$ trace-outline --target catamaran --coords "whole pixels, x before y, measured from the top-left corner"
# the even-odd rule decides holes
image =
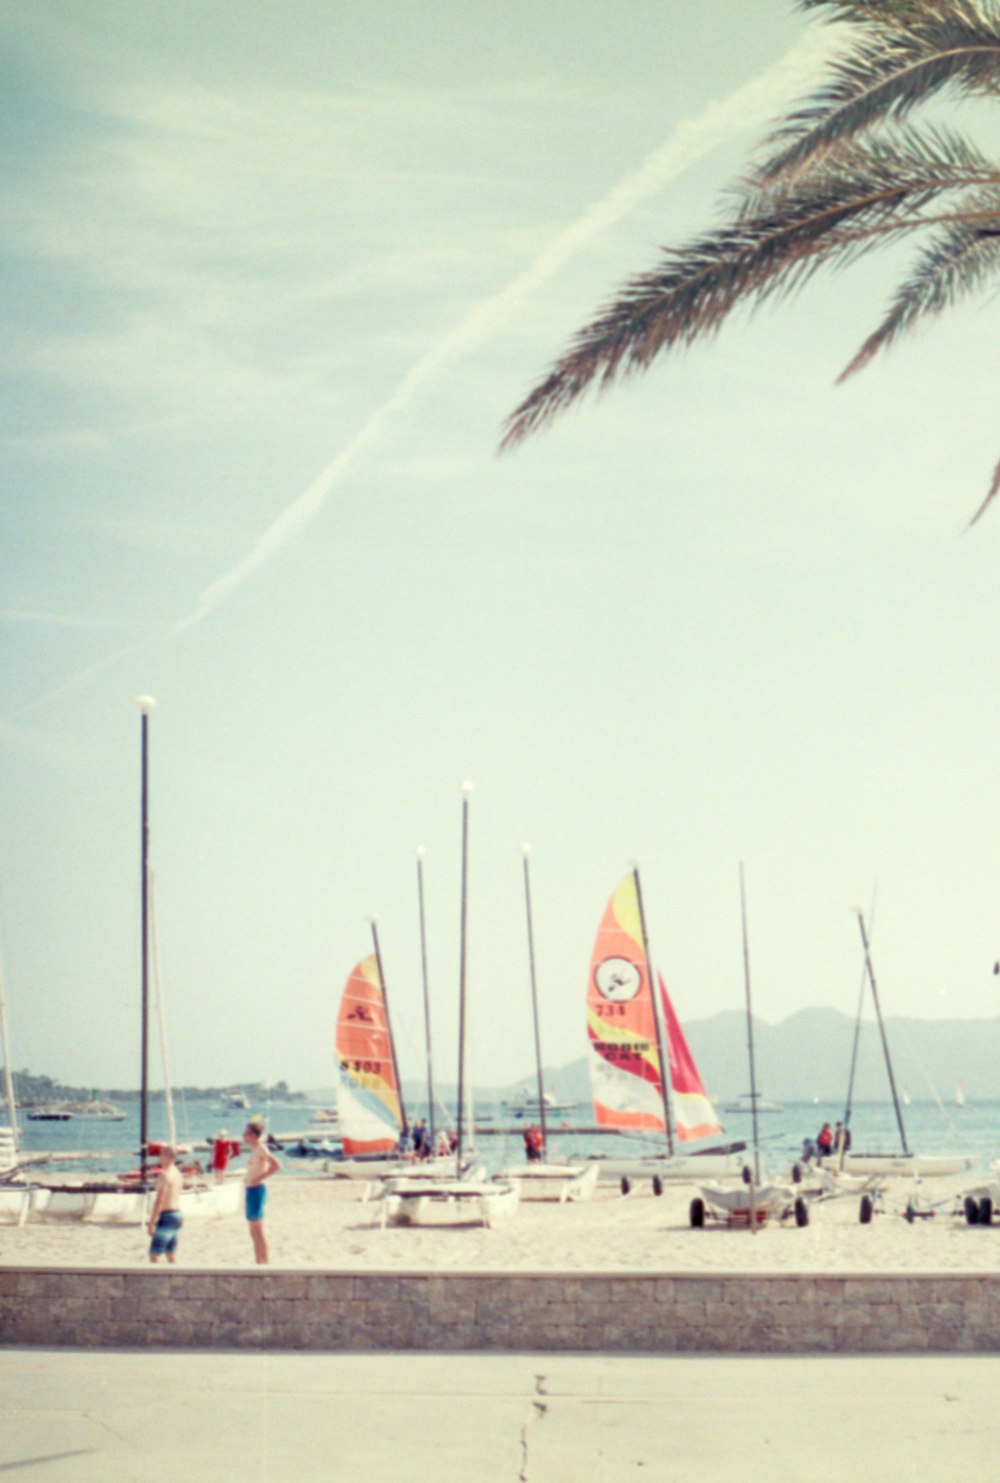
[[[658,1193],[663,1180],[696,1180],[704,1177],[741,1176],[744,1164],[745,1141],[678,1152],[676,1145],[702,1144],[724,1132],[705,1089],[662,978],[656,975],[658,995],[653,992],[654,976],[650,960],[638,869],[626,875],[610,898],[596,935],[587,990],[587,1013],[591,1085],[596,1125],[620,1133],[665,1138],[664,1152],[586,1156],[599,1165],[602,1176],[620,1179],[626,1193],[631,1179],[649,1177]]]
[[[840,1170],[847,1174],[896,1176],[943,1177],[959,1174],[973,1168],[976,1162],[974,1157],[957,1154],[915,1154],[909,1147],[882,1014],[864,915],[859,909],[857,915],[864,953],[864,974],[856,1024],[844,1125],[845,1129],[850,1127],[851,1103],[862,1008],[866,981],[870,985],[883,1051],[888,1081],[900,1137],[901,1149],[895,1153],[842,1151],[833,1157]]]

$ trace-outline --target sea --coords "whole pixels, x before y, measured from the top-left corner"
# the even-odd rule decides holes
[[[139,1143],[139,1104],[124,1103],[125,1119],[119,1123],[75,1115],[69,1122],[29,1121],[25,1112],[18,1113],[22,1153],[30,1159],[50,1154],[45,1165],[62,1170],[118,1172],[137,1167]],[[988,1172],[992,1161],[1000,1158],[1000,1100],[980,1100],[961,1106],[921,1100],[901,1109],[906,1145],[912,1153],[960,1153],[975,1158],[979,1171]],[[804,1139],[815,1138],[824,1121],[844,1121],[844,1105],[831,1102],[788,1103],[778,1110],[760,1113],[757,1120],[762,1170],[773,1177],[784,1176],[802,1152]],[[320,1173],[337,1144],[336,1128],[312,1122],[329,1104],[270,1103],[250,1110],[264,1116],[270,1131],[283,1138],[298,1133],[311,1153],[300,1152],[295,1142],[286,1146],[281,1159],[298,1174]],[[591,1121],[590,1107],[584,1106],[548,1121],[548,1155],[553,1160],[586,1153],[663,1152],[663,1140],[578,1129]],[[217,1099],[188,1099],[175,1104],[177,1139],[181,1144],[205,1147],[223,1129],[238,1138],[249,1112],[223,1107]],[[490,1171],[524,1158],[522,1131],[527,1121],[500,1117],[494,1105],[476,1109],[476,1154]],[[849,1117],[853,1152],[899,1152],[904,1144],[892,1102],[856,1102]],[[752,1120],[748,1112],[724,1115],[725,1132],[711,1143],[743,1140],[752,1143]],[[164,1103],[157,1101],[150,1106],[148,1122],[150,1140],[166,1141],[168,1132]],[[437,1108],[435,1126],[455,1125],[455,1109]],[[429,1116],[426,1105],[407,1107],[410,1119]]]

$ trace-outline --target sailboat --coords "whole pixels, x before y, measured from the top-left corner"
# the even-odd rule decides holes
[[[154,1170],[147,1163],[158,1153],[158,1146],[150,1141],[148,1129],[149,1082],[148,1065],[149,970],[152,963],[156,970],[155,932],[151,934],[153,873],[149,861],[149,717],[155,703],[148,695],[136,698],[141,714],[141,1017],[140,1078],[140,1168],[131,1174],[108,1177],[98,1175],[80,1179],[38,1179],[31,1192],[31,1213],[46,1219],[74,1219],[143,1224],[153,1203]],[[181,1169],[186,1179],[179,1199],[182,1215],[215,1217],[236,1212],[239,1205],[239,1184],[233,1181],[217,1185]],[[166,1051],[161,1018],[161,1050]],[[169,1101],[169,1076],[164,1076]],[[171,1113],[171,1143],[174,1138]]]
[[[892,1062],[882,1014],[866,925],[863,912],[856,910],[863,947],[865,976],[870,986],[882,1045],[890,1091],[893,1102],[902,1150],[897,1153],[865,1153],[843,1150],[837,1161],[840,1170],[848,1174],[897,1176],[942,1177],[961,1173],[972,1168],[976,1161],[974,1157],[948,1154],[917,1155],[909,1149],[900,1098],[897,1092]],[[859,1004],[844,1126],[849,1129],[854,1074],[864,986],[862,981],[862,999]]]
[[[676,1145],[702,1142],[723,1132],[700,1076],[662,978],[656,977],[658,995],[654,993],[638,870],[626,874],[609,900],[595,938],[587,991],[587,1015],[591,1085],[596,1125],[620,1133],[663,1136],[666,1150],[646,1155],[590,1155],[605,1176],[621,1178],[624,1191],[632,1178],[650,1176],[657,1192],[662,1179],[693,1180],[701,1177],[742,1175],[744,1141],[678,1153]]]
[[[387,1004],[377,952],[373,952],[356,963],[344,987],[337,1015],[335,1046],[339,1075],[337,1094],[337,1113],[344,1159],[331,1166],[331,1172],[350,1174],[358,1163],[389,1160],[400,1163],[400,1140],[406,1128],[405,1112],[401,1097]],[[371,1168],[359,1171],[370,1177]]]
[[[530,847],[526,844],[523,848],[523,865],[530,978],[532,999],[536,1072],[536,1090],[532,1095],[526,1087],[515,1115],[529,1118],[529,1126],[524,1135],[527,1151],[533,1130],[538,1136],[537,1156],[529,1163],[503,1169],[496,1177],[510,1181],[518,1187],[521,1199],[556,1200],[562,1203],[587,1198],[592,1194],[597,1181],[597,1165],[549,1162],[547,1155],[547,1117],[556,1111],[559,1104],[543,1087],[543,1066],[540,1029],[529,868]],[[536,1118],[541,1126],[530,1127]],[[503,1103],[509,1110],[513,1104]]]

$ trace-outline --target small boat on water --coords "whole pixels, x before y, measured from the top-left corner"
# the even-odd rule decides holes
[[[517,1119],[528,1118],[538,1118],[543,1107],[547,1116],[558,1116],[575,1110],[579,1106],[575,1100],[565,1100],[555,1097],[553,1093],[547,1090],[543,1092],[541,1104],[537,1093],[532,1093],[526,1087],[518,1099],[503,1099],[500,1104],[507,1114]]]
[[[30,1108],[26,1114],[28,1121],[65,1122],[71,1120],[74,1114],[68,1109],[53,1107]]]
[[[231,1090],[221,1093],[221,1103],[224,1108],[236,1110],[249,1110],[250,1106],[249,1098],[245,1092],[238,1090]]]
[[[124,1121],[126,1115],[121,1109],[109,1102],[95,1100],[80,1105],[73,1108],[73,1115],[75,1119],[84,1120],[107,1121]]]
[[[759,1093],[744,1093],[737,1098],[722,1104],[722,1111],[727,1114],[751,1114],[755,1109],[758,1115],[764,1113],[779,1113],[785,1110],[783,1104],[770,1100]]]

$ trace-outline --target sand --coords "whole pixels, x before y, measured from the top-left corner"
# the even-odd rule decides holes
[[[658,1199],[647,1185],[623,1198],[615,1184],[599,1185],[591,1199],[572,1204],[523,1201],[515,1215],[490,1229],[477,1225],[379,1228],[377,1202],[362,1202],[362,1184],[282,1173],[272,1179],[266,1220],[274,1268],[373,1271],[519,1271],[824,1272],[995,1272],[1000,1266],[1000,1217],[992,1226],[970,1226],[954,1213],[961,1182],[924,1182],[924,1200],[940,1206],[931,1217],[908,1222],[903,1215],[913,1185],[907,1180],[890,1185],[872,1222],[861,1225],[856,1195],[811,1204],[809,1226],[797,1228],[794,1219],[772,1222],[756,1234],[710,1222],[701,1231],[690,1228],[687,1212],[696,1188],[670,1185]],[[23,1227],[0,1225],[0,1266],[127,1267],[145,1264],[148,1240],[141,1228],[73,1221],[30,1222]],[[218,1219],[189,1219],[182,1232],[177,1263],[187,1268],[242,1267],[253,1265],[246,1221],[239,1215]]]

